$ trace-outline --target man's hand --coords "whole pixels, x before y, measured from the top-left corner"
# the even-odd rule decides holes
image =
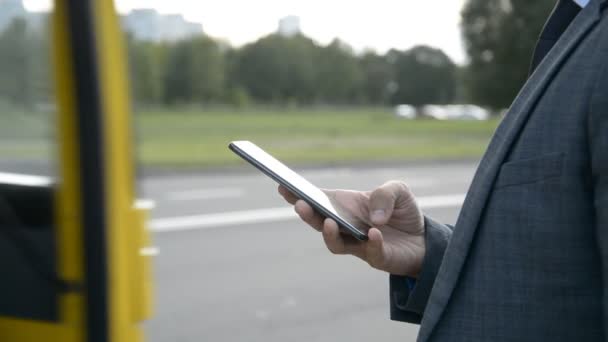
[[[411,191],[403,182],[391,181],[372,191],[365,192],[342,190],[323,190],[339,213],[348,221],[358,227],[367,230],[369,240],[364,242],[358,241],[352,236],[340,233],[337,223],[331,219],[326,219],[317,213],[305,202],[299,199],[283,186],[279,186],[279,192],[287,202],[293,204],[298,215],[314,229],[321,232],[328,249],[335,254],[350,254],[359,257],[375,268],[397,275],[404,275],[417,278],[425,252],[424,229],[424,218]]]

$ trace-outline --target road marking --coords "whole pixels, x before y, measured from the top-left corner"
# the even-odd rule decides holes
[[[270,208],[209,214],[176,217],[155,219],[149,222],[150,229],[155,232],[170,232],[190,230],[211,229],[220,227],[247,224],[279,222],[298,218],[292,207],[281,207],[277,208]],[[462,205],[465,195],[463,194],[451,194],[446,195],[419,197],[418,200],[419,205],[422,209],[443,208],[453,207]]]
[[[147,199],[136,199],[134,206],[135,209],[144,210],[151,210],[155,208],[157,206],[156,205],[155,201]]]
[[[140,248],[140,255],[143,256],[149,256],[147,257],[157,256],[160,254],[160,250],[158,247],[152,246],[150,247],[144,247]]]
[[[199,200],[220,199],[241,197],[244,196],[245,192],[244,190],[237,188],[223,188],[219,189],[206,189],[192,190],[176,192],[169,193],[165,198],[172,201],[182,201]]]
[[[452,194],[448,195],[428,196],[417,198],[418,205],[423,209],[428,209],[448,207],[461,206],[464,201],[466,194]]]
[[[272,208],[221,213],[165,218],[151,220],[149,225],[151,230],[157,232],[163,232],[189,230],[196,229],[206,229],[233,225],[282,221],[298,217],[292,207],[281,207],[279,208]]]
[[[0,183],[11,184],[16,185],[38,187],[44,187],[49,186],[53,184],[52,178],[43,176],[31,175],[12,173],[0,173]]]
[[[305,178],[316,182],[322,179],[328,178],[334,180],[341,177],[347,177],[354,176],[362,171],[343,168],[339,168],[337,169],[303,171],[302,174]],[[423,188],[436,186],[439,183],[437,179],[414,177],[411,179],[406,178],[405,182],[411,187],[416,188]],[[394,178],[394,175],[403,171],[398,169],[390,169],[382,168],[374,170],[366,171],[365,172],[368,176],[372,174],[382,179],[389,179]]]

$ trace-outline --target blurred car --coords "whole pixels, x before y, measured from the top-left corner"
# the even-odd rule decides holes
[[[447,106],[435,105],[426,105],[421,108],[421,113],[425,118],[429,118],[439,120],[446,120],[448,119],[448,115]]]
[[[395,115],[399,118],[410,119],[408,120],[416,119],[418,115],[415,107],[411,105],[407,105],[403,104],[401,105],[397,105],[395,108]]]
[[[476,105],[427,105],[422,108],[422,114],[426,117],[438,120],[474,120],[481,121],[489,119],[490,115],[488,110]]]

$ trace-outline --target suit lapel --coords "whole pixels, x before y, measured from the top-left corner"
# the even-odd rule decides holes
[[[526,83],[512,105],[504,119],[497,129],[477,171],[464,203],[449,245],[447,249],[428,303],[425,312],[419,335],[419,341],[427,341],[441,316],[453,291],[466,258],[471,244],[500,167],[524,126],[540,97],[561,66],[567,59],[576,47],[600,18],[600,4],[607,0],[592,0],[590,4],[580,13]]]

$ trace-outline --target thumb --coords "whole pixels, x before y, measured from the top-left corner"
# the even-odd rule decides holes
[[[373,191],[370,196],[369,208],[370,210],[370,220],[374,225],[381,226],[387,223],[392,215],[396,200],[399,196],[399,192],[402,191],[402,183],[393,181],[386,183]]]

